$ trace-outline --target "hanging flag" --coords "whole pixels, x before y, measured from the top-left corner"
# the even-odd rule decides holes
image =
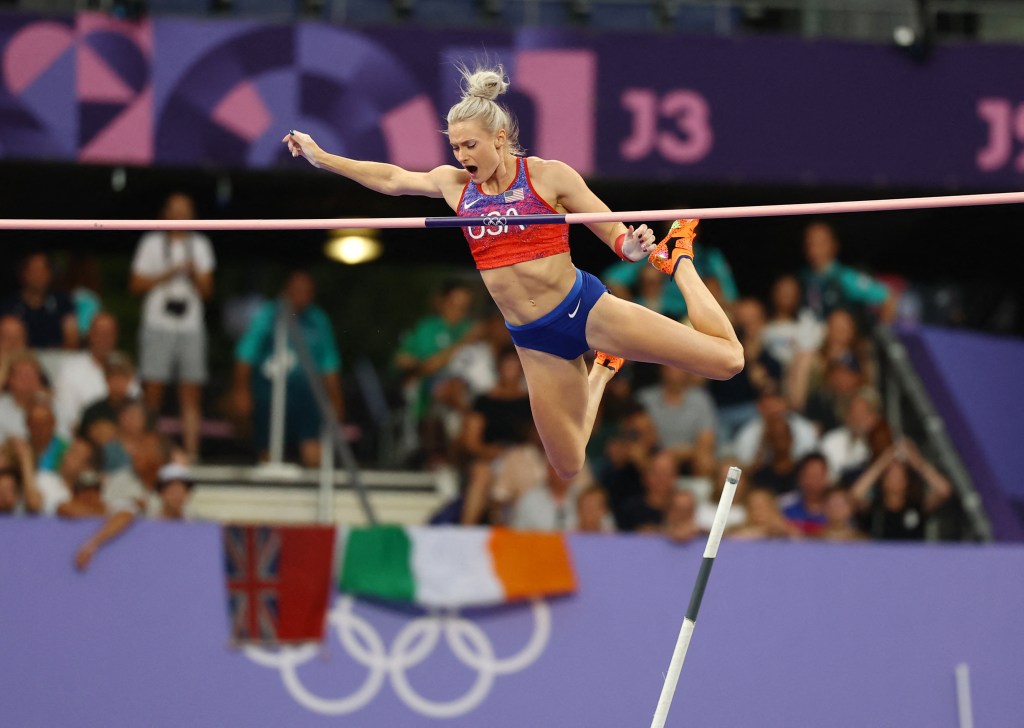
[[[351,594],[413,603],[428,607],[462,607],[491,605],[530,598],[573,593],[576,589],[576,581],[565,536],[560,533],[517,531],[504,528],[454,526],[373,526],[349,528],[344,535],[340,589]]]
[[[334,526],[288,526],[224,525],[222,529],[225,557],[226,582],[232,639],[237,644],[260,644],[267,645],[323,640],[326,616],[332,591],[333,560],[336,536]]]

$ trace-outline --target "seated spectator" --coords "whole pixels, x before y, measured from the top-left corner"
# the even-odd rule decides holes
[[[19,289],[0,302],[0,314],[11,314],[21,319],[26,327],[28,347],[32,349],[61,349],[76,350],[80,344],[74,305],[69,295],[53,289],[53,271],[49,256],[43,252],[33,252],[23,257],[18,271]]]
[[[578,525],[577,516],[577,492],[573,489],[573,481],[566,481],[559,477],[553,467],[549,463],[544,481],[523,493],[511,506],[508,524],[513,528],[523,530],[561,531],[576,530]]]
[[[844,357],[830,361],[826,366],[824,378],[819,387],[809,394],[803,412],[806,418],[815,423],[819,433],[825,433],[842,425],[852,400],[858,391],[866,384],[858,363],[853,359]]]
[[[824,509],[826,521],[824,526],[818,535],[821,539],[831,541],[861,541],[867,539],[867,535],[859,527],[856,522],[854,505],[850,492],[840,486],[832,486],[826,492]]]
[[[153,418],[146,410],[142,400],[129,400],[119,409],[114,429],[104,427],[100,432],[98,443],[102,448],[105,471],[110,472],[130,465],[133,452],[138,448],[145,446],[147,439],[155,433]]]
[[[787,371],[800,352],[818,349],[821,343],[825,327],[808,308],[802,305],[803,291],[798,277],[789,273],[777,276],[771,287],[768,319],[762,332],[763,348]]]
[[[793,454],[793,436],[789,421],[783,413],[774,413],[765,420],[761,442],[754,460],[750,465],[752,471],[749,477],[756,486],[769,488],[779,496],[797,490],[796,475],[797,461]]]
[[[274,372],[281,366],[286,369],[284,428],[285,457],[296,457],[304,467],[318,467],[321,459],[321,434],[324,423],[313,390],[291,343],[282,358],[275,351],[275,326],[282,299],[287,302],[304,337],[324,388],[331,402],[331,410],[339,423],[344,419],[344,399],[340,374],[341,360],[330,319],[324,310],[314,303],[315,283],[309,272],[298,270],[289,275],[279,299],[264,304],[235,348],[234,391],[236,411],[241,418],[251,417],[260,460],[266,460],[269,455]]]
[[[36,471],[59,472],[68,443],[66,439],[56,433],[56,418],[49,401],[43,397],[33,401],[26,411],[26,427],[28,435],[28,442],[34,455]]]
[[[69,264],[64,267],[61,283],[62,290],[67,291],[74,305],[79,336],[82,340],[86,338],[95,317],[103,310],[102,295],[102,281],[100,257],[95,251],[78,249],[73,252]]]
[[[897,298],[881,280],[851,266],[841,263],[839,259],[840,243],[833,226],[822,220],[811,220],[804,228],[803,247],[806,264],[801,273],[805,303],[820,321],[825,321],[835,308],[858,309],[858,318],[865,322],[873,320],[891,323],[897,310]]]
[[[593,483],[580,491],[576,501],[576,531],[591,533],[611,533],[615,531],[615,524],[609,506],[607,493],[599,484]]]
[[[161,492],[161,503],[154,513],[161,518],[179,520],[186,518],[187,499],[192,487],[192,480],[187,468],[180,464],[162,463],[154,459],[146,459],[144,476],[154,491]],[[125,532],[136,519],[145,514],[143,510],[134,507],[135,497],[118,502],[106,501],[107,517],[100,529],[81,545],[74,557],[75,567],[83,571],[88,568],[99,549]],[[182,450],[177,457],[182,460],[189,458]]]
[[[618,529],[627,532],[659,532],[663,530],[673,495],[677,488],[677,482],[679,475],[674,455],[670,451],[660,450],[648,460],[642,472],[643,495],[631,497],[623,503],[617,522]]]
[[[718,414],[718,432],[717,439],[721,452],[726,452],[725,448],[733,439],[739,430],[757,416],[757,403],[760,393],[768,388],[777,389],[781,386],[783,371],[782,365],[765,349],[762,336],[766,319],[766,314],[763,304],[755,297],[743,297],[733,305],[732,314],[733,323],[738,337],[743,346],[745,363],[744,368],[740,373],[728,380],[712,380],[708,382],[709,391],[716,405]]]
[[[26,441],[13,438],[0,445],[0,515],[46,514],[54,512],[47,510],[48,504],[43,494],[37,487],[30,449]]]
[[[105,468],[103,497],[110,512],[115,513],[122,511],[129,512],[134,516],[142,516],[152,512],[158,507],[156,489],[160,467],[172,461],[172,447],[161,435],[150,431],[130,450],[130,462],[114,470]],[[183,450],[177,449],[178,460],[187,460],[188,457]]]
[[[69,499],[58,507],[57,513],[60,517],[69,519],[101,517],[107,515],[107,505],[102,496],[103,478],[103,473],[90,467],[80,471],[72,482],[71,495]]]
[[[693,492],[687,489],[677,489],[672,493],[664,522],[664,532],[669,540],[677,542],[687,542],[702,533],[696,519],[697,500]]]
[[[864,384],[873,386],[877,380],[877,369],[873,344],[869,338],[861,333],[852,314],[847,309],[834,309],[826,320],[825,336],[819,348],[800,351],[789,368],[786,385],[786,390],[791,406],[798,411],[805,411],[813,394],[822,387],[830,363],[839,360],[858,372]]]
[[[850,488],[850,494],[859,513],[863,529],[872,538],[882,540],[925,540],[927,536],[927,524],[932,515],[952,495],[952,485],[946,477],[922,455],[914,442],[908,438],[902,438],[882,453],[856,480]]]
[[[730,448],[731,459],[740,463],[743,470],[752,472],[758,467],[756,462],[758,449],[763,439],[766,421],[772,417],[781,416],[787,420],[792,437],[792,458],[796,460],[819,447],[819,436],[815,425],[805,417],[791,409],[777,388],[768,387],[759,396],[757,404],[758,414],[739,430]]]
[[[462,517],[462,524],[478,524],[484,516],[490,501],[496,466],[509,449],[527,443],[534,427],[529,399],[520,359],[514,346],[508,345],[498,355],[498,381],[489,391],[475,398],[470,410],[463,419],[460,439],[461,451],[466,461],[467,476]]]
[[[135,401],[131,396],[132,385],[135,380],[135,369],[131,358],[122,351],[114,351],[107,357],[104,367],[106,390],[105,396],[87,405],[82,412],[76,435],[87,438],[97,446],[102,446],[108,442],[116,435],[119,411],[130,402]]]
[[[9,375],[5,392],[0,397],[0,443],[9,437],[27,438],[26,414],[30,405],[41,398],[49,397],[45,373],[39,361],[32,352],[27,351],[15,357],[11,362]]]
[[[674,367],[662,366],[660,370],[660,383],[643,388],[636,392],[636,399],[652,418],[656,430],[659,448],[669,450],[676,459],[678,471],[682,474],[710,478],[715,465],[715,436],[717,420],[714,402],[703,385],[705,380],[698,376]]]
[[[506,348],[513,346],[511,336],[500,310],[492,309],[485,315],[480,318],[479,337],[458,346],[454,352],[449,362],[439,373],[438,378],[444,380],[456,380],[465,384],[465,395],[470,402],[478,396],[485,393],[497,384],[498,378],[499,359]]]
[[[806,536],[818,536],[827,523],[825,509],[827,492],[834,485],[830,479],[827,462],[821,454],[815,452],[804,456],[797,464],[795,471],[797,491],[780,500],[783,516],[792,523]]]
[[[782,514],[775,495],[771,490],[754,487],[747,491],[744,501],[746,520],[739,526],[727,527],[723,535],[727,538],[750,540],[755,539],[787,539],[791,540],[803,538],[800,529]]]
[[[0,390],[5,389],[8,378],[11,362],[17,357],[28,350],[27,333],[24,323],[16,316],[9,314],[0,316]]]
[[[156,517],[166,520],[187,520],[192,517],[189,511],[190,498],[195,484],[194,478],[188,468],[181,464],[172,462],[162,466],[159,471],[156,483],[156,489],[160,502]]]
[[[618,528],[625,518],[624,507],[630,501],[644,498],[643,473],[657,449],[657,437],[653,418],[637,403],[634,410],[623,417],[616,433],[606,441],[605,460],[600,471],[596,471],[596,477],[608,493],[611,510]]]
[[[443,441],[443,433],[433,437],[432,425],[428,420],[431,414],[435,378],[450,362],[461,345],[476,341],[481,334],[478,318],[472,314],[474,291],[468,282],[459,280],[446,283],[439,292],[435,304],[436,313],[422,318],[402,337],[393,363],[401,378],[406,399],[407,415],[406,449],[420,459],[430,462],[447,457],[447,443]]]
[[[87,350],[66,357],[57,372],[54,385],[55,411],[61,432],[72,433],[77,431],[82,413],[86,406],[107,396],[105,366],[107,358],[116,350],[118,339],[118,324],[113,315],[107,312],[100,312],[92,318],[86,338]],[[139,385],[134,379],[128,393],[136,397],[139,392]]]
[[[821,438],[820,449],[827,461],[831,478],[838,483],[848,483],[870,460],[871,452],[869,438],[884,419],[881,409],[881,398],[877,391],[870,387],[862,387],[850,400],[845,419],[843,424],[826,432]]]

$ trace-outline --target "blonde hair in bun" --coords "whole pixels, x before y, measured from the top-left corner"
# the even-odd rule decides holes
[[[519,155],[525,154],[518,143],[518,124],[506,107],[495,100],[509,89],[509,82],[502,64],[491,66],[477,65],[472,71],[464,64],[459,63],[457,67],[461,76],[462,95],[460,101],[451,107],[447,116],[447,126],[463,121],[478,120],[487,131],[494,134],[501,129],[505,129],[507,142],[511,153]]]

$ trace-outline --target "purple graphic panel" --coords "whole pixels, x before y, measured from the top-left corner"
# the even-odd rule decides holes
[[[572,598],[438,617],[339,598],[331,613],[331,638],[324,644],[282,652],[240,652],[230,648],[219,526],[212,524],[139,523],[98,555],[88,573],[75,573],[70,563],[75,549],[99,524],[5,519],[0,526],[0,680],[5,685],[4,723],[25,728],[62,725],[111,728],[146,726],[479,726],[636,726],[650,722],[700,561],[704,544],[674,545],[655,537],[571,537],[580,589]],[[904,546],[727,542],[722,545],[669,717],[669,726],[700,725],[775,726],[958,725],[954,667],[965,662],[970,668],[976,725],[1011,725],[1024,711],[1024,696],[1019,688],[1024,581],[1005,577],[1024,570],[1024,548],[1015,545]]]
[[[458,78],[452,63],[485,54],[505,64],[514,85],[505,100],[521,121],[523,143],[532,154],[564,160],[588,176],[743,183],[898,185],[1014,189],[1024,181],[1024,98],[1016,70],[1024,66],[1024,48],[1013,46],[942,46],[924,64],[886,46],[783,38],[723,38],[659,35],[628,37],[534,28],[486,33],[399,28],[362,31],[325,23],[270,24],[252,21],[163,18],[132,24],[85,12],[72,19],[0,16],[0,151],[5,157],[255,167],[295,163],[280,149],[279,138],[291,127],[311,132],[330,151],[425,170],[449,158],[442,133],[446,111],[458,96]]]

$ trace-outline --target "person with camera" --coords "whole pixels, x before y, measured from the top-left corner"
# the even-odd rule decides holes
[[[212,244],[207,236],[195,231],[149,231],[139,240],[131,268],[130,291],[144,298],[139,335],[139,372],[147,408],[154,414],[161,413],[165,387],[171,383],[177,383],[183,448],[193,462],[199,458],[202,389],[207,379],[207,338],[204,303],[212,297],[215,260]],[[173,192],[165,200],[161,216],[167,220],[195,220],[194,200],[187,193]]]

